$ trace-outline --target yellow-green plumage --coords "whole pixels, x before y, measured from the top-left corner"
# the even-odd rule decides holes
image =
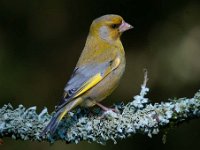
[[[41,135],[42,135],[49,131],[53,134],[55,131],[60,121],[66,113],[78,105],[85,107],[91,107],[106,98],[117,86],[125,69],[125,55],[123,47],[120,39],[121,33],[133,27],[126,23],[125,23],[121,16],[115,15],[106,15],[99,18],[95,19],[91,25],[89,33],[87,38],[86,43],[78,62],[73,73],[64,90],[64,96],[62,101],[55,111],[57,111],[47,126],[44,130]]]

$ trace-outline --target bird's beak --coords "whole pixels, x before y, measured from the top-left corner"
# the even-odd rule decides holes
[[[119,32],[121,32],[121,33],[128,30],[133,28],[133,26],[124,21],[123,21],[119,27]]]

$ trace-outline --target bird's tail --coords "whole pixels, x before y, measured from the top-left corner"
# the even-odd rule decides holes
[[[41,133],[40,136],[42,136],[46,134],[47,132],[51,132],[50,133],[52,136],[55,132],[59,124],[62,119],[66,114],[68,112],[72,109],[78,105],[82,102],[82,98],[79,98],[75,99],[70,102],[63,107],[57,110],[56,112],[48,124]]]

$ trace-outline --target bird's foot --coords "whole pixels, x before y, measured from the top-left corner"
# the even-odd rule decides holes
[[[116,118],[119,113],[119,111],[117,109],[111,108],[106,107],[99,103],[96,103],[96,105],[98,105],[101,109],[102,107],[103,112],[104,110],[103,114],[99,117],[99,119],[106,118]]]
[[[97,102],[96,101],[96,105],[100,107],[100,108],[106,112],[108,111],[112,111],[116,113],[119,112],[114,108],[109,108]]]

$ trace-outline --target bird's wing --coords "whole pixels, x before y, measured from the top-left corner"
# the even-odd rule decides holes
[[[120,59],[118,57],[108,62],[103,63],[99,64],[92,64],[80,67],[75,69],[70,79],[66,85],[66,86],[64,89],[65,93],[64,98],[60,105],[56,108],[58,109],[62,108],[64,106],[72,100],[78,97],[93,87],[100,82],[110,73],[118,67],[120,63]]]

